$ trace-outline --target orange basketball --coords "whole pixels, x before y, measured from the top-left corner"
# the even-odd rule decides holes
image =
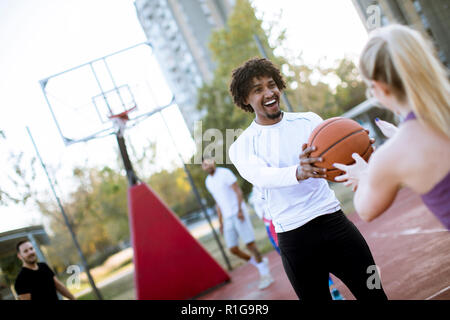
[[[340,163],[348,165],[356,162],[352,157],[352,153],[358,153],[364,159],[368,161],[373,151],[368,134],[363,127],[353,120],[347,118],[335,117],[326,120],[316,127],[311,134],[308,141],[308,146],[315,146],[316,150],[311,153],[310,157],[322,157],[323,161],[315,163],[315,167],[327,168],[326,179],[330,181],[335,182],[334,178],[340,175],[344,172],[332,166],[335,163]]]

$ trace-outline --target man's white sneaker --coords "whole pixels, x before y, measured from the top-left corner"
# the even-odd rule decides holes
[[[270,274],[263,276],[261,276],[260,281],[258,288],[260,290],[262,290],[268,287],[274,281]]]

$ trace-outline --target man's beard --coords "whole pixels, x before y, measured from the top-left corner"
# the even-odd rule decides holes
[[[26,259],[26,262],[29,264],[33,264],[37,262],[37,256],[35,255],[32,257],[28,257],[30,258]]]
[[[281,116],[282,112],[280,109],[278,112],[274,114],[270,114],[266,113],[266,115],[268,118],[273,120],[279,118]]]

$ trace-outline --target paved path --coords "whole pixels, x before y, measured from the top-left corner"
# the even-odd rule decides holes
[[[276,251],[273,251],[266,255],[269,260],[270,271],[275,281],[267,288],[263,290],[258,290],[259,276],[255,267],[249,264],[241,266],[230,272],[231,278],[231,282],[203,296],[199,297],[200,300],[258,300],[296,300],[297,296],[292,288],[284,271],[280,257]]]

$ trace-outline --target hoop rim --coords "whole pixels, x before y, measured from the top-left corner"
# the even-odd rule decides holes
[[[119,119],[117,118],[124,120],[129,120],[128,113],[135,110],[137,107],[135,104],[133,107],[122,112],[117,114],[115,114],[108,116],[108,119],[114,120],[115,119]]]

